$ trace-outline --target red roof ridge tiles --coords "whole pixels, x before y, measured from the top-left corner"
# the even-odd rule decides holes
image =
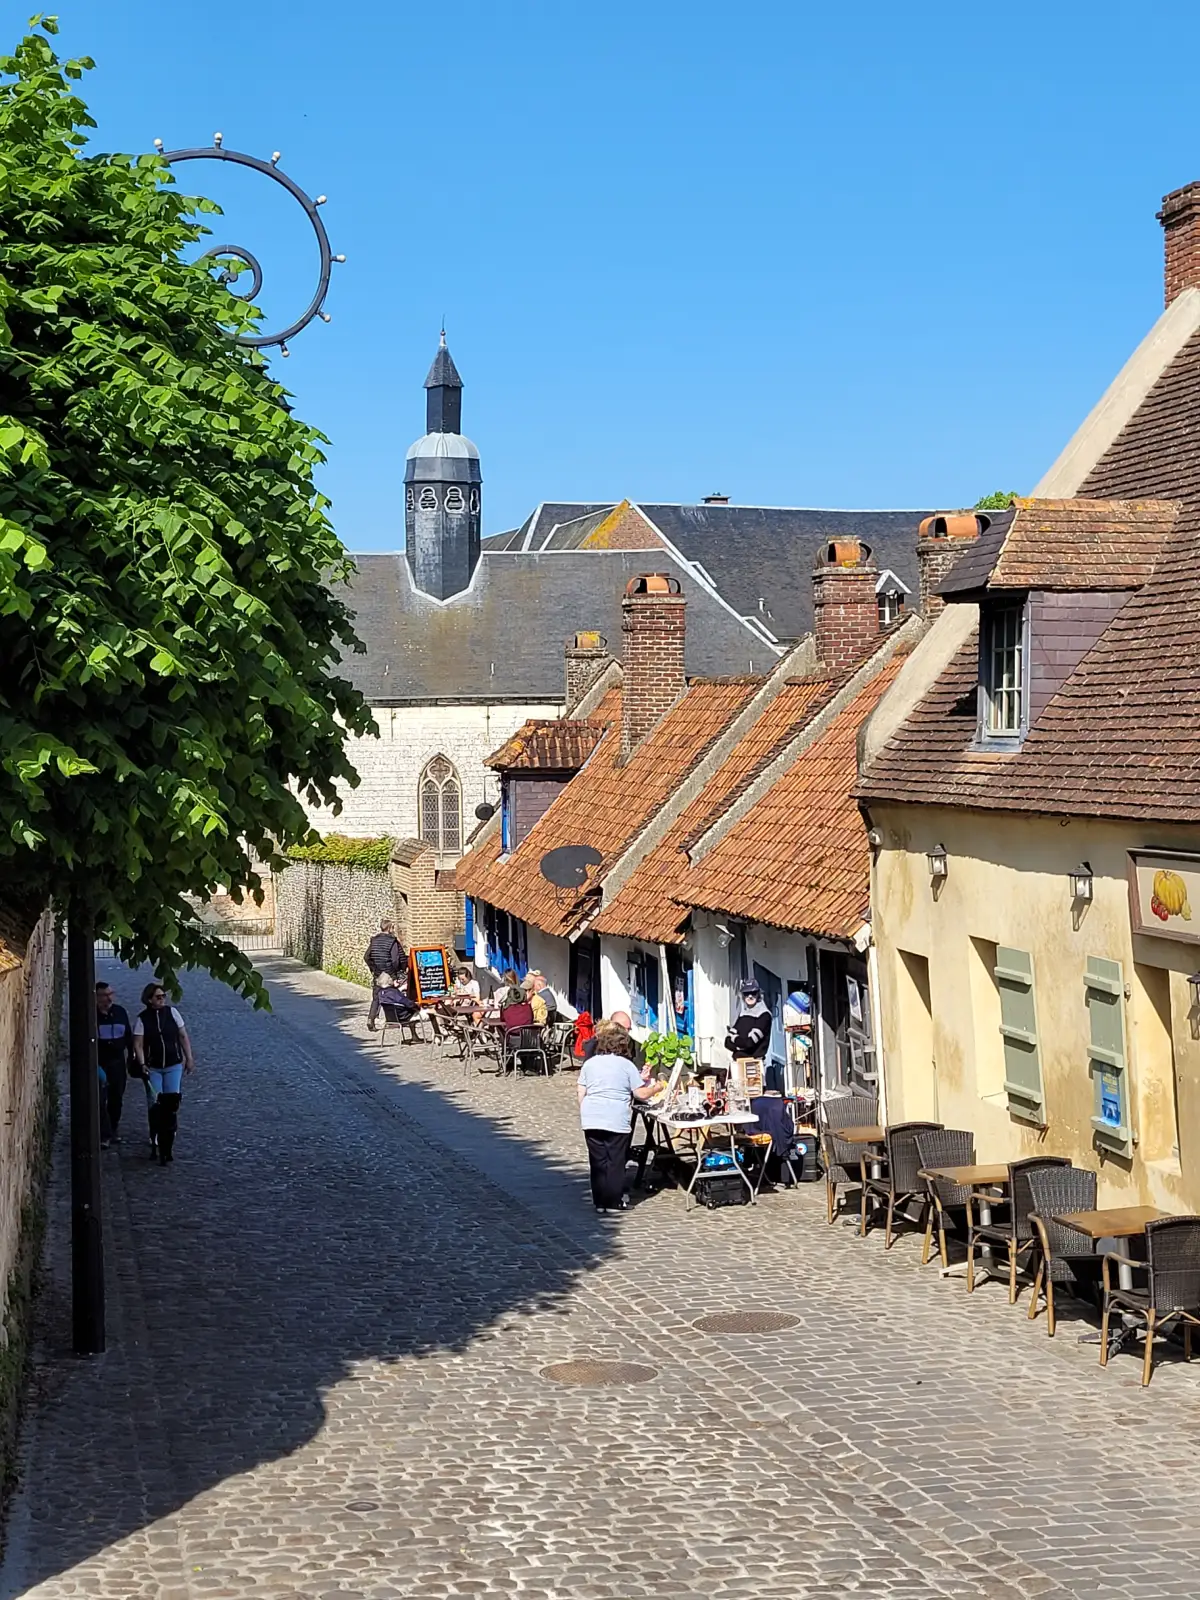
[[[813,719],[820,731],[772,781],[684,878],[674,898],[682,906],[695,906],[782,928],[838,939],[853,937],[869,914],[870,848],[854,796],[859,729],[900,672],[904,655],[896,651],[846,702],[839,695],[837,712]]]
[[[485,765],[500,771],[534,770],[575,771],[584,766],[609,724],[599,716],[581,718],[529,719],[497,750],[485,758]]]
[[[551,849],[564,844],[590,844],[602,853],[600,876],[670,799],[682,778],[698,764],[754,694],[754,683],[694,684],[626,759],[621,762],[620,690],[609,691],[597,713],[610,723],[585,767],[565,786],[517,849],[501,861],[499,829],[481,840],[475,850],[458,862],[457,887],[519,917],[551,935],[564,936],[575,930],[592,905],[591,895],[566,900],[540,875],[540,859]]]

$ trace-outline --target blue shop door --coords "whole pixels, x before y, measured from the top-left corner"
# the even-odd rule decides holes
[[[772,1026],[768,1062],[779,1070],[770,1074],[770,1087],[782,1087],[782,1071],[786,1058],[786,1046],[782,1015],[783,998],[781,981],[774,973],[755,962],[753,968],[754,977],[760,988],[762,999],[772,1014]]]

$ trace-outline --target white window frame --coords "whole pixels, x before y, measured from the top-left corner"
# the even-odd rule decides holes
[[[458,858],[462,852],[462,782],[456,766],[440,751],[429,759],[422,770],[418,783],[418,836],[426,843],[432,846],[441,858]],[[425,802],[427,789],[435,793],[437,810],[436,837],[430,837],[426,825]],[[452,798],[457,814],[457,835],[451,843],[447,843],[446,815],[448,798]],[[445,765],[446,772],[435,771],[440,762]]]
[[[982,748],[1018,748],[1028,730],[1029,661],[1029,609],[1027,599],[1010,602],[985,602],[981,608],[980,623],[977,742]],[[1008,658],[1005,675],[1008,679],[1000,689],[996,688],[997,666],[1001,653]],[[995,635],[998,625],[1003,626],[1005,637],[998,647]],[[1004,706],[999,716],[996,711],[1001,700]]]

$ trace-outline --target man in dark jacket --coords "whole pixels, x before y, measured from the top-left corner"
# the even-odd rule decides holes
[[[101,979],[95,986],[98,1066],[102,1076],[100,1093],[103,1101],[102,1131],[107,1142],[117,1139],[127,1078],[133,1055],[133,1035],[129,1018],[124,1008],[115,1002],[113,989]]]
[[[380,1003],[380,989],[376,979],[382,974],[390,973],[403,977],[407,964],[407,956],[396,935],[393,919],[384,917],[380,925],[380,931],[371,938],[364,956],[365,963],[372,977],[372,994],[367,1021],[368,1028],[374,1032]]]

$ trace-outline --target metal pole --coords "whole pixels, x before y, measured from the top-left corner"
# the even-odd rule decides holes
[[[99,1354],[105,1350],[105,1307],[103,1248],[101,1218],[100,1122],[95,1009],[95,964],[92,926],[82,914],[70,915],[67,938],[68,960],[70,1125],[72,1238],[72,1318],[73,1348],[77,1355]]]

